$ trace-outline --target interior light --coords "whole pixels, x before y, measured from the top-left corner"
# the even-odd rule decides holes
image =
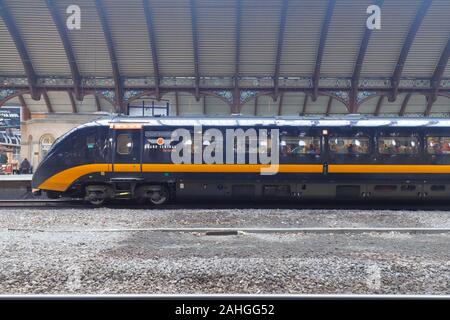
[[[305,146],[306,145],[305,141],[301,140],[299,142],[299,146]]]
[[[281,146],[286,146],[286,141],[282,140],[280,143]]]

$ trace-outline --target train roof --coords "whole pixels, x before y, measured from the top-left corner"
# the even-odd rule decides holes
[[[135,117],[122,116],[118,117],[112,117],[96,120],[95,123],[103,125],[122,124],[139,124],[153,126],[222,126],[230,127],[261,126],[281,126],[312,127],[411,127],[450,127],[450,118],[428,118],[424,117],[418,118],[387,118],[379,117],[373,118],[359,116],[333,117],[250,117],[238,116],[196,117],[188,116],[166,117]]]

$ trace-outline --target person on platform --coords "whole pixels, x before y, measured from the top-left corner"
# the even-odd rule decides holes
[[[21,163],[19,168],[20,174],[28,174],[30,172],[30,168],[31,166],[28,160],[27,159],[26,157]]]

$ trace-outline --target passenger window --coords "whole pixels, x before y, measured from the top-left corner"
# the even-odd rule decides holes
[[[393,155],[402,154],[418,154],[419,150],[419,140],[415,137],[380,137],[378,140],[378,150],[380,154],[395,154]]]
[[[126,155],[131,154],[131,153],[133,146],[132,137],[128,134],[119,134],[117,137],[117,145],[116,149],[118,154],[122,155]]]
[[[289,156],[312,155],[320,155],[321,150],[320,145],[320,138],[316,137],[310,137],[288,136],[282,136],[281,139],[280,146],[281,154],[284,156]]]
[[[329,137],[329,147],[330,153],[335,154],[368,154],[369,150],[369,138],[365,137]]]
[[[427,140],[427,153],[435,155],[450,154],[450,137],[428,137]]]

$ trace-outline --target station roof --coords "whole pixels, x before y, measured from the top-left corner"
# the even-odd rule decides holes
[[[450,53],[450,0],[169,0],[0,0],[0,105],[14,99],[32,112],[91,112],[124,110],[125,105],[145,96],[168,100],[174,108],[173,113],[223,114],[240,113],[251,115],[320,114],[426,115],[447,116],[450,112],[450,68],[448,64]],[[381,30],[369,30],[366,26],[367,8],[374,3],[381,8]],[[71,7],[75,3],[80,9],[80,29],[69,30],[66,24],[72,15]]]

